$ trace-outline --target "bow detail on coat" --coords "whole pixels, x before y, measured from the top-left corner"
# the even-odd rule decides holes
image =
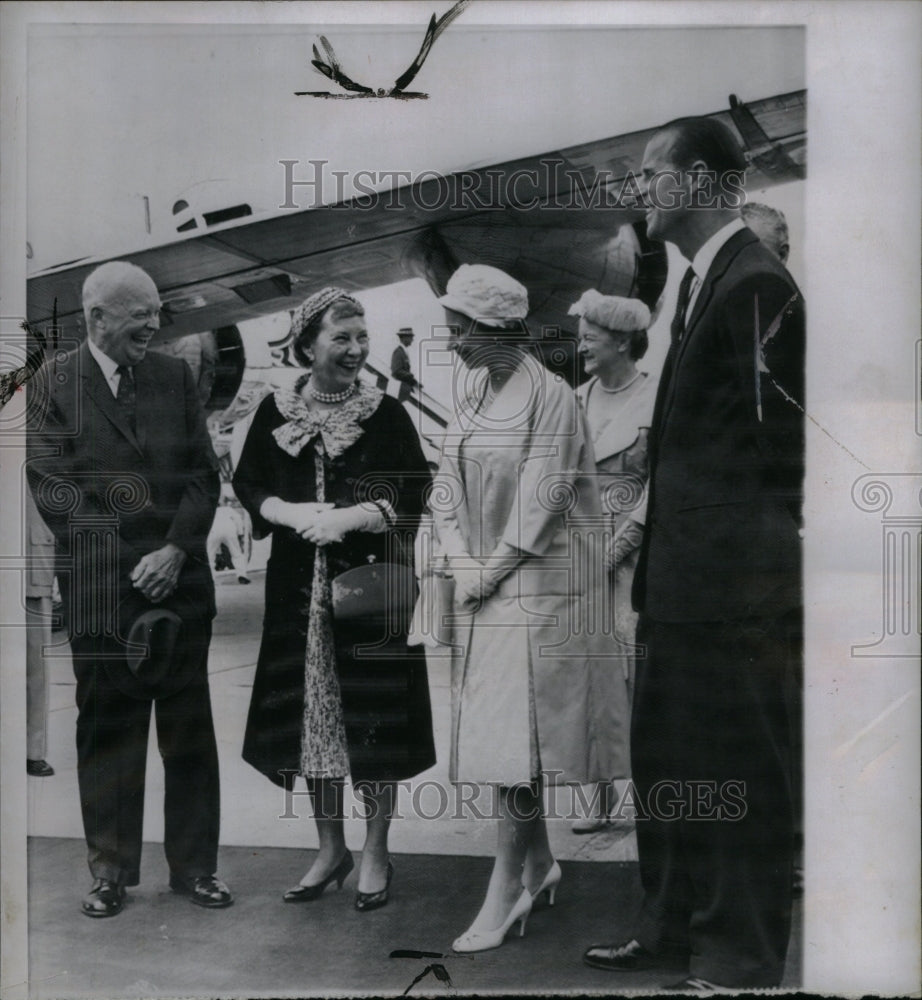
[[[288,420],[271,432],[279,445],[287,454],[295,457],[319,434],[322,438],[325,453],[330,458],[336,458],[359,440],[364,432],[361,422],[365,420],[378,409],[384,394],[382,390],[357,383],[355,393],[346,401],[335,409],[320,411],[311,409],[299,393],[285,389],[276,390],[274,397],[277,409]]]

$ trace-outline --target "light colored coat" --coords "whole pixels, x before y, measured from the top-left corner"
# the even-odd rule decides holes
[[[576,395],[528,354],[492,401],[484,404],[483,397],[463,400],[448,432],[433,493],[434,519],[442,553],[483,560],[511,545],[523,559],[476,611],[456,609],[453,637],[451,779],[510,784],[531,780],[541,769],[547,781],[599,781],[628,774],[629,707],[624,673],[611,632],[601,545],[605,531],[591,449]]]
[[[26,577],[26,597],[31,598],[51,598],[55,573],[55,541],[54,536],[39,514],[30,490],[26,490],[24,494],[25,498],[25,520],[26,542],[25,549],[28,561]]]
[[[645,374],[620,397],[607,397],[611,401],[617,399],[617,415],[596,434],[589,424],[603,509],[611,519],[611,529],[614,534],[628,518],[643,526],[646,514],[646,483],[648,476],[648,438],[659,381],[654,377]],[[633,647],[638,616],[631,606],[631,592],[634,572],[640,549],[627,555],[613,575],[614,630],[621,642]],[[594,390],[604,399],[597,378],[593,377],[577,389],[577,396],[588,420],[588,401]],[[627,666],[633,668],[633,656]]]
[[[30,489],[24,490],[27,569],[25,584],[27,633],[26,640],[27,716],[27,759],[42,760],[46,757],[47,737],[48,688],[44,649],[52,643],[52,599],[55,571],[55,541],[53,535],[39,514]]]

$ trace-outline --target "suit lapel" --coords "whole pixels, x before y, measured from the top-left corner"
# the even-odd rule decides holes
[[[680,342],[671,351],[664,369],[663,376],[668,375],[668,383],[663,394],[663,406],[658,414],[657,429],[666,416],[674,397],[675,386],[673,375],[681,365],[683,356],[696,333],[697,325],[709,306],[714,295],[717,284],[723,277],[737,256],[745,246],[757,241],[757,237],[747,228],[733,234],[718,252],[709,269]],[[667,364],[669,369],[666,373]]]
[[[80,369],[89,395],[98,408],[118,432],[122,434],[139,453],[143,454],[139,441],[126,422],[98,364],[85,343],[81,347],[82,356]]]
[[[667,395],[671,392],[675,355],[677,345],[673,342],[669,348],[660,375],[660,382],[655,402],[649,441],[649,453],[650,469],[654,467],[659,437]]]
[[[136,418],[137,436],[142,449],[146,447],[148,430],[158,418],[159,401],[156,384],[150,372],[150,366],[143,360],[134,370],[137,393]]]
[[[677,354],[677,359],[681,358],[683,345],[687,344],[697,324],[713,297],[716,284],[724,275],[740,251],[748,244],[757,240],[753,233],[746,228],[735,233],[721,248],[711,264],[700,292],[696,300]]]

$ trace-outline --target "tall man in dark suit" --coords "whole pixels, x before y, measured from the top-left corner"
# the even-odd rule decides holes
[[[204,546],[220,493],[217,466],[191,372],[184,362],[147,351],[159,324],[160,297],[153,281],[139,267],[112,261],[91,272],[82,289],[88,340],[62,362],[47,366],[33,381],[37,395],[31,402],[28,477],[39,510],[57,538],[59,578],[67,607],[76,680],[78,776],[89,867],[95,881],[81,908],[88,917],[110,917],[122,911],[126,887],[139,883],[146,757],[152,702],[165,774],[165,847],[172,889],[204,907],[224,907],[233,901],[227,887],[215,877],[219,827],[219,774],[207,672],[207,652],[216,605]]]
[[[784,679],[799,636],[801,597],[800,503],[803,467],[804,331],[802,298],[788,273],[739,218],[738,204],[745,159],[730,129],[712,119],[681,119],[658,130],[645,149],[643,171],[649,236],[673,242],[692,265],[684,277],[652,422],[647,526],[634,582],[634,605],[641,614],[637,638],[647,649],[636,679],[631,740],[633,776],[640,805],[637,834],[644,903],[632,938],[620,944],[593,946],[583,956],[587,964],[616,971],[658,966],[671,946],[690,952],[689,979],[673,989],[772,987],[781,982],[790,929],[792,861],[792,811]]]

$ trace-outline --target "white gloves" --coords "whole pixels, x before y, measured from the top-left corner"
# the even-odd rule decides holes
[[[353,531],[380,532],[385,530],[387,523],[385,516],[379,507],[373,504],[355,506],[347,508],[336,508],[332,503],[290,503],[273,496],[262,503],[259,513],[270,523],[291,528],[303,538],[317,545],[325,545],[342,541],[345,535]]]
[[[484,563],[474,559],[470,556],[457,556],[449,557],[449,570],[455,581],[455,602],[461,605],[478,605],[495,591],[504,578],[516,568],[523,559],[523,553],[505,543],[501,543]]]

